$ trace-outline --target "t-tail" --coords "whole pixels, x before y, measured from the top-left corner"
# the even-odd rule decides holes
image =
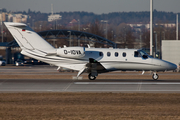
[[[23,51],[24,50],[37,50],[42,52],[46,52],[56,49],[52,46],[45,40],[41,37],[28,26],[26,24],[22,23],[16,23],[8,22],[4,22],[5,25],[15,39]]]

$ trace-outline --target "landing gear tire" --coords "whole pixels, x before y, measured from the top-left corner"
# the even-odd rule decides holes
[[[92,76],[91,73],[88,75],[89,80],[95,80],[96,78],[96,76]]]
[[[155,72],[152,76],[153,79],[156,80],[159,78],[158,74],[156,73]]]

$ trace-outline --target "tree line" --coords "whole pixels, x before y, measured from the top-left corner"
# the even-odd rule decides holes
[[[93,23],[97,20],[108,20],[109,24],[120,25],[118,24],[125,23],[149,23],[150,16],[150,12],[149,11],[135,12],[115,12],[104,14],[96,14],[91,12],[79,11],[76,11],[72,12],[58,12],[54,14],[60,14],[62,17],[61,23],[62,25],[66,25],[73,19],[79,19],[81,22],[81,24]],[[176,19],[176,14],[172,12],[167,12],[154,10],[153,15],[154,13],[154,22],[173,23],[175,23]],[[28,22],[31,22],[32,20],[32,19],[36,21],[47,21],[48,17],[51,13],[43,13],[39,11],[33,11],[29,9],[27,10],[29,11],[19,11],[13,12],[14,14],[19,13],[25,14],[31,16],[31,20],[30,18]],[[12,12],[5,9],[3,9],[4,12]]]
[[[151,14],[147,11],[143,12],[116,12],[105,14],[100,14],[100,15],[92,13],[81,11],[83,12],[77,11],[79,12],[59,12],[54,14],[60,14],[62,17],[62,19],[58,21],[49,23],[50,22],[47,22],[48,15],[52,14],[50,13],[41,13],[40,11],[36,12],[37,11],[31,11],[30,8],[27,12],[25,11],[13,12],[16,13],[20,13],[25,14],[31,16],[31,18],[27,21],[32,25],[33,24],[33,28],[36,32],[41,31],[43,31],[53,29],[68,29],[79,30],[79,25],[78,23],[73,25],[74,26],[69,26],[70,20],[71,22],[74,18],[76,20],[80,19],[80,31],[83,31],[95,34],[103,37],[113,41],[116,43],[118,48],[149,48],[150,33],[149,30],[144,27],[141,27],[139,31],[135,29],[130,27],[127,23],[149,23],[150,15]],[[157,41],[158,49],[160,49],[160,43],[162,39],[175,39],[176,32],[175,31],[175,27],[167,28],[160,25],[162,23],[175,23],[176,19],[176,14],[172,12],[168,12],[158,11],[154,10],[154,22],[160,24],[154,27],[154,31],[156,31],[157,35]],[[106,29],[106,23],[102,23],[101,20],[108,20],[107,27]],[[10,34],[6,30],[6,34]],[[155,37],[154,35],[154,41],[153,41],[155,44]],[[8,41],[8,38],[6,38],[6,41]],[[9,37],[8,35],[5,36]],[[34,24],[32,21],[33,20]]]

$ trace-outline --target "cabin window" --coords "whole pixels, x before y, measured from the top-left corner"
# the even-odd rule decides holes
[[[111,55],[111,53],[109,52],[107,52],[107,56],[110,57]]]
[[[99,56],[103,56],[103,52],[99,52]]]
[[[126,53],[124,51],[122,54],[123,57],[126,57]]]
[[[138,51],[135,51],[134,53],[134,57],[141,57],[141,56]]]
[[[115,57],[118,57],[119,53],[118,55],[118,52],[115,52]]]

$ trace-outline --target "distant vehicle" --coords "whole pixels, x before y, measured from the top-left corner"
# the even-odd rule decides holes
[[[52,46],[45,40],[36,33],[29,27],[26,24],[20,23],[4,22],[4,23],[21,48],[22,49],[21,54],[23,54],[32,58],[51,64],[59,67],[58,69],[62,68],[61,67],[79,71],[77,75],[78,78],[82,73],[86,72],[90,74],[88,76],[90,80],[95,80],[98,75],[98,74],[107,72],[120,70],[124,71],[128,70],[132,71],[136,70],[137,71],[142,71],[142,75],[146,71],[152,71],[153,74],[152,77],[155,80],[159,79],[158,78],[158,74],[155,72],[162,71],[173,70],[178,69],[176,65],[167,61],[151,57],[147,53],[140,49],[122,49],[96,48],[74,47],[69,47],[59,48],[57,49]]]
[[[46,65],[48,64],[41,61],[31,58],[32,59],[26,59],[24,60],[24,64],[35,65]]]
[[[24,65],[24,61],[20,60],[16,60],[18,61],[15,61],[15,65],[18,66],[23,66]]]
[[[0,66],[5,66],[6,65],[6,61],[4,61],[2,56],[0,56]]]

